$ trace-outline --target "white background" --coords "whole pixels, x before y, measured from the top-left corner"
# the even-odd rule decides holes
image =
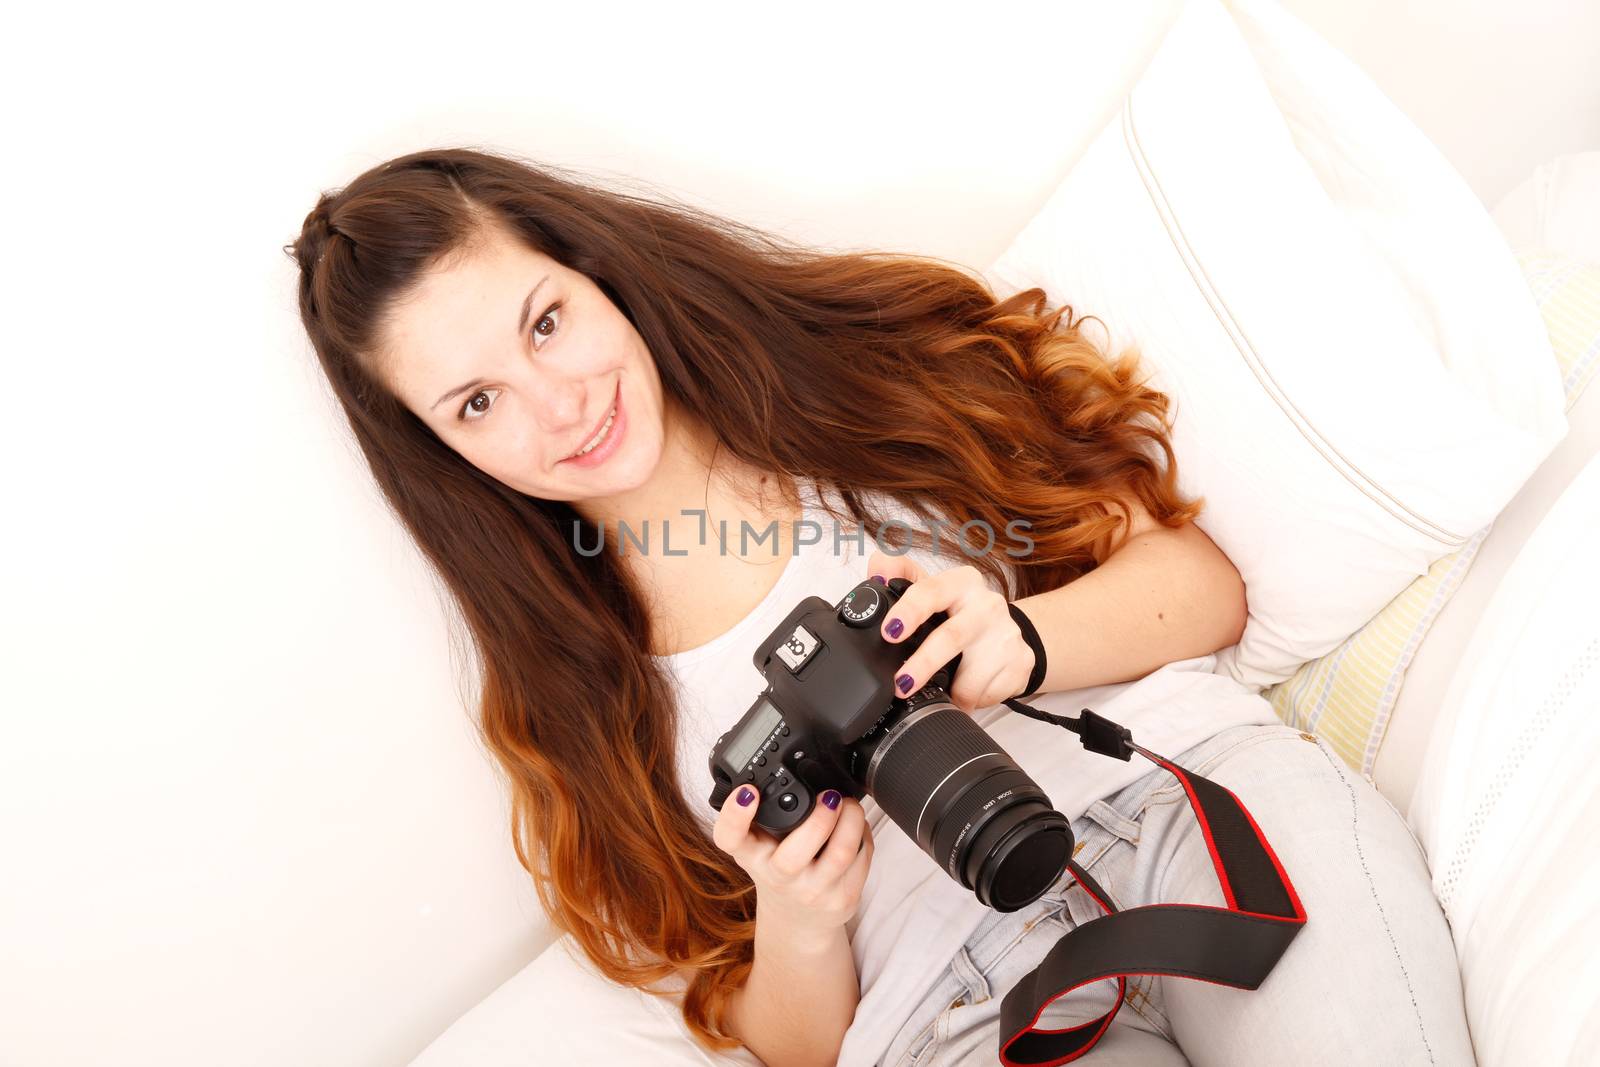
[[[294,263],[281,252],[318,196],[385,158],[431,144],[486,146],[638,181],[814,243],[925,252],[985,268],[1040,205],[1083,144],[1054,134],[1066,116],[1113,109],[1100,88],[1138,68],[1174,4],[639,5],[103,6],[10,16],[5,69],[7,236],[4,451],[8,494],[0,737],[0,1064],[399,1064],[535,955],[550,935],[510,847],[501,788],[469,725],[472,690],[431,576],[378,500],[323,387],[294,312]],[[1456,165],[1489,207],[1547,158],[1600,146],[1600,5],[1564,0],[1289,0],[1287,5],[1360,63]]]

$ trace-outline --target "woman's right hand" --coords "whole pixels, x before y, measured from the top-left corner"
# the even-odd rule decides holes
[[[757,889],[758,925],[804,943],[821,944],[836,936],[856,912],[873,855],[873,841],[860,802],[829,789],[822,794],[810,815],[781,841],[752,823],[758,806],[755,787],[742,784],[732,790],[722,806],[713,829],[713,841],[749,874]],[[828,807],[829,794],[838,799],[837,808]],[[748,796],[749,804],[740,805],[740,796]]]

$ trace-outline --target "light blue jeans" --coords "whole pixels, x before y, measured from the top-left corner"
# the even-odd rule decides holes
[[[1368,781],[1350,771],[1326,743],[1285,724],[1248,725],[1227,729],[1184,753],[1159,753],[1233,791],[1266,835],[1306,908],[1307,922],[1259,989],[1248,991],[1183,977],[1129,976],[1124,1005],[1098,1044],[1074,1063],[1152,1067],[1192,1064],[1208,1067],[1312,1067],[1349,1064],[1474,1066],[1451,930],[1433,895],[1423,851],[1400,814]],[[996,1063],[1001,999],[1066,932],[1105,914],[1066,873],[1051,891],[1023,910],[991,913],[956,955],[892,1041],[881,1067],[938,1067]],[[1077,860],[1122,909],[1155,903],[1188,902],[1226,906],[1195,816],[1174,776],[1151,763],[1151,773],[1090,807],[1073,825]],[[1113,1006],[1117,982],[1108,978],[1075,990],[1046,1007],[1035,1027],[1057,1029],[1088,1021]]]

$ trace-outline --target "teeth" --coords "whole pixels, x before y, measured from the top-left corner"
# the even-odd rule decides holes
[[[591,451],[603,440],[614,420],[616,410],[614,405],[601,428],[588,444],[568,458],[576,458],[586,454]]]

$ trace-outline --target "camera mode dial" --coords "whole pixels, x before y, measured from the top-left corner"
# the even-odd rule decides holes
[[[858,586],[846,594],[839,607],[839,618],[848,625],[857,628],[865,628],[871,625],[883,609],[885,601],[877,586],[869,582]]]

